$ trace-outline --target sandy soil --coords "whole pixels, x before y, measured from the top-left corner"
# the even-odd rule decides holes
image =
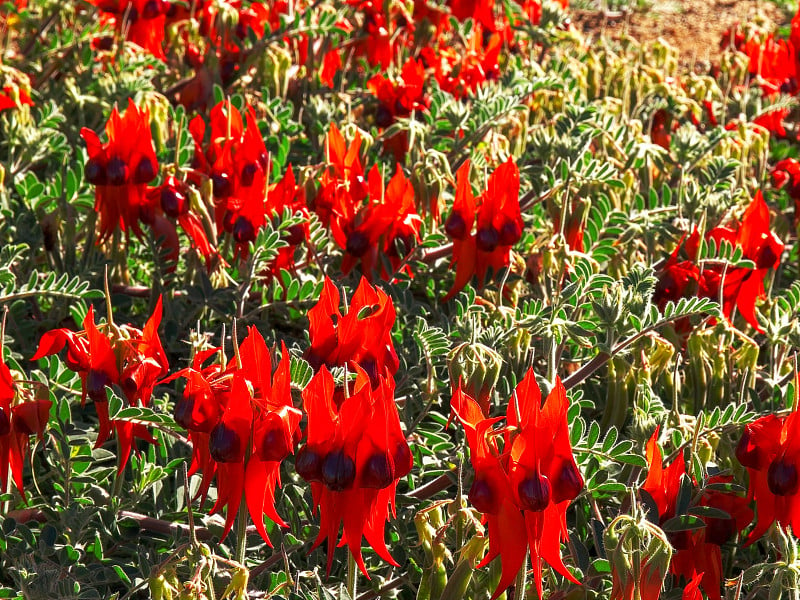
[[[690,66],[700,63],[706,63],[717,53],[723,32],[733,24],[749,22],[754,19],[765,19],[778,25],[787,24],[788,20],[782,11],[773,3],[766,0],[654,0],[649,8],[639,11],[623,13],[607,13],[571,10],[572,22],[587,35],[600,35],[604,33],[612,37],[617,37],[625,33],[641,41],[662,38],[678,48],[684,64]]]

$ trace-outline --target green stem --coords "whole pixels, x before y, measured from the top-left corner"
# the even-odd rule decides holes
[[[524,562],[518,573],[515,581],[513,597],[512,600],[524,600],[526,588],[527,580],[528,552],[526,551]]]
[[[115,471],[115,476],[113,484],[110,502],[114,503],[116,499],[121,499],[122,495],[122,488],[124,480],[124,469],[121,464],[121,445],[119,440],[119,436],[117,436],[117,468]]]
[[[240,504],[236,519],[236,561],[242,565],[245,565],[247,526],[247,509],[244,496],[243,496],[240,502]]]
[[[352,553],[353,552],[348,551],[347,589],[347,592],[351,600],[355,600],[357,589],[357,583],[358,567],[355,558]]]

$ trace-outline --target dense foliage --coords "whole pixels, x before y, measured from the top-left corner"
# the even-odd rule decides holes
[[[729,29],[708,64],[687,66],[668,43],[585,38],[570,22],[568,5],[544,0],[348,0],[336,2],[293,0],[17,0],[0,6],[0,307],[0,598],[415,598],[419,600],[529,598],[800,598],[800,421],[798,403],[800,167],[794,106],[800,80],[800,15],[784,30],[763,22]]]

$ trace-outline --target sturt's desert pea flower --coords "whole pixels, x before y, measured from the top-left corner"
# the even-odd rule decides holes
[[[700,494],[693,493],[694,502],[690,507],[706,507],[713,510],[718,516],[701,515],[704,527],[698,529],[677,531],[666,536],[675,550],[668,570],[687,584],[699,577],[699,584],[710,600],[721,600],[722,569],[721,546],[729,541],[752,520],[752,512],[749,508],[747,499],[730,492],[720,491],[712,486],[716,484],[730,484],[732,477],[718,475],[709,478]],[[646,445],[646,456],[649,468],[647,477],[641,489],[651,497],[658,511],[659,523],[663,525],[676,515],[679,492],[684,482],[690,483],[696,493],[697,483],[689,479],[682,453],[665,468],[658,440],[659,429],[657,428]]]
[[[48,422],[50,408],[52,404],[48,397],[41,398],[38,393],[25,388],[14,379],[12,372],[0,356],[0,493],[5,493],[8,489],[9,474],[20,494],[25,497],[23,482],[23,469],[26,457],[30,454],[30,436],[35,435],[41,440]],[[46,396],[48,391],[44,387],[42,390]]]
[[[43,335],[32,360],[59,353],[66,345],[67,351],[65,363],[69,369],[79,374],[82,382],[82,404],[89,398],[94,404],[99,420],[99,428],[95,447],[99,447],[115,433],[119,443],[119,472],[124,469],[134,445],[134,438],[155,442],[144,425],[125,420],[109,419],[107,389],[118,385],[130,406],[149,406],[153,389],[157,381],[168,373],[168,362],[158,334],[162,316],[162,303],[160,297],[153,312],[142,330],[128,325],[116,326],[112,321],[100,326],[95,323],[94,310],[91,305],[83,323],[84,330],[77,332],[63,328],[50,331]]]
[[[326,276],[319,302],[308,311],[310,347],[306,355],[312,367],[317,370],[324,365],[330,368],[336,366],[354,369],[357,365],[368,374],[374,386],[378,384],[379,376],[393,377],[399,366],[399,360],[391,338],[391,331],[396,319],[396,312],[391,298],[381,289],[372,286],[364,277],[349,302],[349,310],[343,314],[340,308],[341,296],[334,283]]]
[[[294,450],[301,416],[301,411],[293,406],[291,396],[290,357],[285,345],[281,344],[281,359],[273,373],[271,356],[262,335],[252,326],[233,358],[226,363],[217,349],[213,348],[196,354],[192,366],[173,375],[167,381],[180,376],[188,379],[182,397],[176,404],[175,420],[188,430],[193,452],[190,473],[203,472],[198,495],[206,498],[212,479],[217,478],[217,501],[211,510],[212,514],[226,511],[223,539],[232,527],[243,498],[257,530],[267,544],[271,545],[264,523],[264,515],[283,528],[287,526],[275,509],[275,488],[280,485],[280,464]],[[217,354],[221,360],[206,366],[201,365]]]
[[[504,430],[496,430],[492,427],[503,417],[486,418],[477,402],[458,388],[450,402],[457,417],[464,427],[475,476],[469,492],[469,499],[475,508],[483,514],[489,530],[489,552],[479,566],[485,566],[499,555],[502,565],[502,574],[492,598],[497,598],[512,582],[521,568],[526,568],[526,551],[530,549],[534,580],[538,593],[542,597],[542,560],[572,582],[578,583],[561,559],[560,542],[567,540],[566,510],[583,488],[583,480],[574,459],[569,439],[566,390],[559,379],[543,404],[533,371],[529,370],[509,401]]]
[[[749,324],[759,332],[763,332],[756,316],[756,302],[766,297],[765,280],[770,270],[778,268],[785,245],[770,228],[770,216],[769,209],[759,190],[739,221],[734,221],[727,225],[719,225],[706,232],[704,238],[707,243],[712,241],[719,248],[723,242],[742,249],[742,257],[755,263],[753,268],[729,265],[718,261],[708,262],[699,267],[697,259],[700,245],[701,235],[697,229],[675,250],[662,269],[655,293],[655,301],[662,307],[667,301],[695,295],[716,300],[722,299],[722,313],[731,321],[735,308]],[[677,259],[682,246],[686,253],[688,260]]]
[[[86,142],[89,159],[85,167],[85,178],[95,186],[95,210],[99,216],[100,242],[108,239],[117,228],[126,233],[131,230],[140,237],[142,232],[138,222],[143,208],[147,205],[146,193],[148,184],[158,175],[158,164],[153,144],[149,111],[145,108],[141,109],[129,98],[128,106],[122,116],[115,105],[106,126],[107,140],[104,144],[92,129],[81,128],[81,135]]]
[[[369,200],[349,216],[334,215],[331,221],[331,229],[334,239],[346,251],[342,262],[342,272],[347,273],[360,261],[363,276],[371,280],[376,271],[384,278],[390,277],[382,265],[381,256],[385,256],[392,268],[399,268],[405,257],[419,242],[419,232],[422,220],[416,209],[413,187],[398,163],[396,172],[384,190],[383,176],[376,164],[368,174]],[[410,268],[406,265],[403,269],[411,275]]]
[[[519,171],[516,164],[510,159],[498,167],[489,177],[487,188],[478,198],[474,197],[469,178],[470,162],[466,161],[456,174],[456,192],[452,211],[445,223],[445,231],[453,241],[453,260],[456,270],[454,286],[442,300],[450,300],[476,275],[481,286],[490,270],[495,273],[510,264],[511,247],[522,238],[523,225],[519,200]]]
[[[240,111],[229,101],[222,101],[211,109],[209,127],[199,114],[188,125],[195,144],[194,165],[196,174],[211,179],[214,201],[214,216],[219,236],[226,232],[231,234],[239,249],[243,251],[266,223],[266,192],[268,180],[269,157],[252,108],[246,107],[244,120]]]
[[[314,545],[318,546],[327,539],[327,568],[329,572],[340,528],[344,528],[340,545],[347,545],[361,571],[368,577],[361,552],[361,541],[364,537],[379,556],[390,564],[397,566],[385,545],[384,530],[390,511],[395,516],[395,493],[398,480],[409,473],[413,465],[413,457],[401,429],[397,408],[394,399],[394,382],[391,376],[379,373],[376,385],[362,368],[355,365],[356,381],[337,386],[330,371],[323,365],[303,392],[303,405],[308,418],[307,443],[297,452],[296,467],[298,474],[311,484],[314,505],[320,516],[320,531]]]
[[[736,457],[747,470],[749,477],[748,498],[754,502],[756,513],[755,525],[747,539],[747,545],[759,540],[775,521],[782,527],[791,528],[795,535],[800,531],[800,478],[798,474],[800,467],[800,416],[795,408],[788,416],[766,415],[745,426],[742,436],[736,449]]]

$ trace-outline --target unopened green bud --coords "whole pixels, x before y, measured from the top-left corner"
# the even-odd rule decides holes
[[[672,555],[672,547],[663,531],[659,527],[643,518],[639,518],[629,515],[620,515],[611,522],[604,533],[604,544],[612,571],[613,584],[612,597],[640,598],[644,600],[657,600],[669,567]]]
[[[484,413],[488,415],[491,394],[498,380],[503,363],[502,357],[494,350],[480,343],[469,343],[465,342],[453,349],[448,356],[448,369],[451,383],[455,384],[460,383],[462,390],[476,399]]]

